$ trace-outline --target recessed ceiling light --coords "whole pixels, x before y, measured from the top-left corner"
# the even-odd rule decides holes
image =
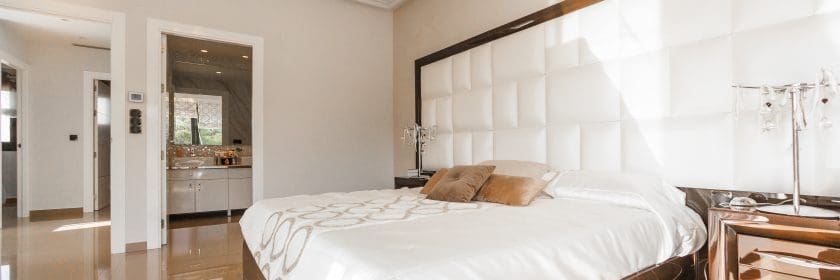
[[[199,50],[203,53],[208,53],[208,50],[203,49]]]
[[[222,74],[222,72],[221,71],[217,71],[216,74]]]
[[[241,56],[246,59],[250,58],[246,55]]]

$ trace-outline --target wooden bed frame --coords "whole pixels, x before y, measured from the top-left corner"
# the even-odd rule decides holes
[[[700,258],[701,252],[705,252],[703,249],[694,254],[682,257],[678,257],[672,258],[658,265],[653,266],[631,275],[624,278],[626,280],[641,280],[654,279],[659,280],[672,279],[687,280],[704,279],[702,274],[696,272],[705,270],[696,268],[706,264],[705,259]],[[243,279],[250,280],[266,280],[256,262],[254,258],[251,256],[249,247],[243,241]]]
[[[706,270],[696,268],[706,264],[705,259],[699,258],[700,253],[705,251],[701,250],[694,254],[682,257],[678,257],[672,258],[658,265],[648,268],[624,278],[626,280],[641,280],[654,279],[658,280],[673,279],[685,280],[704,279],[701,274],[697,272]],[[250,280],[263,280],[267,279],[263,275],[254,258],[251,256],[249,247],[243,241],[243,279]]]
[[[624,278],[624,280],[644,280],[651,279],[662,280],[666,279],[693,280],[702,280],[706,279],[707,272],[708,252],[707,246],[705,246],[693,254],[681,257],[674,257],[660,264],[649,267]],[[700,215],[705,223],[708,225],[708,210],[711,203],[710,196],[712,190],[707,189],[679,188],[686,193],[686,205]],[[252,280],[266,280],[252,255],[248,246],[243,241],[243,279]]]

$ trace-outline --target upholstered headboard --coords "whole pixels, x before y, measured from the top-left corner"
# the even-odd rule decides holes
[[[737,111],[732,84],[810,81],[820,67],[840,62],[840,15],[822,16],[812,11],[782,24],[746,11],[751,4],[728,0],[706,1],[644,1],[636,2],[568,0],[415,61],[418,120],[424,126],[437,125],[439,141],[430,145],[424,157],[426,169],[479,162],[491,159],[517,159],[548,163],[554,168],[622,171],[657,174],[680,186],[780,192],[789,192],[790,173],[789,136],[782,122],[780,129],[763,135],[757,125],[756,100],[747,99]],[[840,127],[830,131],[811,131],[802,158],[808,171],[803,176],[803,193],[828,195],[840,191],[840,159],[840,146],[832,147],[840,135]],[[792,37],[810,42],[782,48],[774,46],[776,39]],[[791,54],[796,50],[809,53],[808,57]]]

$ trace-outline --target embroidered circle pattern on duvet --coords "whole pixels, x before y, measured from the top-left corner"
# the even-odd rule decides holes
[[[344,202],[285,209],[272,213],[266,221],[258,248],[254,254],[256,262],[268,279],[282,279],[295,269],[311,238],[318,233],[334,230],[390,222],[407,220],[419,217],[439,215],[451,212],[483,209],[491,205],[480,203],[457,203],[429,200],[422,195],[404,195],[393,198],[385,199],[374,199],[361,202]]]

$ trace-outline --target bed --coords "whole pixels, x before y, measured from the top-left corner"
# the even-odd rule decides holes
[[[604,176],[570,177],[569,188],[557,188],[527,206],[517,207],[481,202],[457,203],[429,200],[416,189],[380,190],[287,197],[259,201],[246,211],[240,222],[244,237],[243,268],[246,279],[327,279],[331,280],[456,279],[690,279],[701,260],[707,233],[701,215],[686,207],[686,192],[651,178],[600,174]],[[437,168],[476,164],[488,160],[517,160],[550,164],[554,170],[622,170],[623,163],[647,164],[626,156],[619,95],[614,93],[609,79],[579,81],[573,78],[558,80],[556,59],[557,43],[570,38],[547,35],[562,35],[563,16],[596,4],[602,0],[567,0],[415,60],[415,122],[426,127],[436,127],[437,142],[429,143],[422,156],[425,167]],[[608,16],[610,4],[603,4],[578,17],[595,23]],[[575,56],[586,41],[580,38],[582,44],[572,44]]]
[[[685,195],[674,187],[638,185],[632,188],[612,189],[608,188],[568,190],[554,198],[546,196],[538,198],[530,206],[520,207],[480,202],[458,203],[429,200],[416,189],[379,190],[286,197],[260,201],[246,211],[240,222],[244,238],[244,268],[247,279],[547,279],[641,279],[664,272],[650,269],[670,266],[672,274],[686,279],[691,272],[681,271],[705,242],[705,227],[699,215],[685,206]]]

